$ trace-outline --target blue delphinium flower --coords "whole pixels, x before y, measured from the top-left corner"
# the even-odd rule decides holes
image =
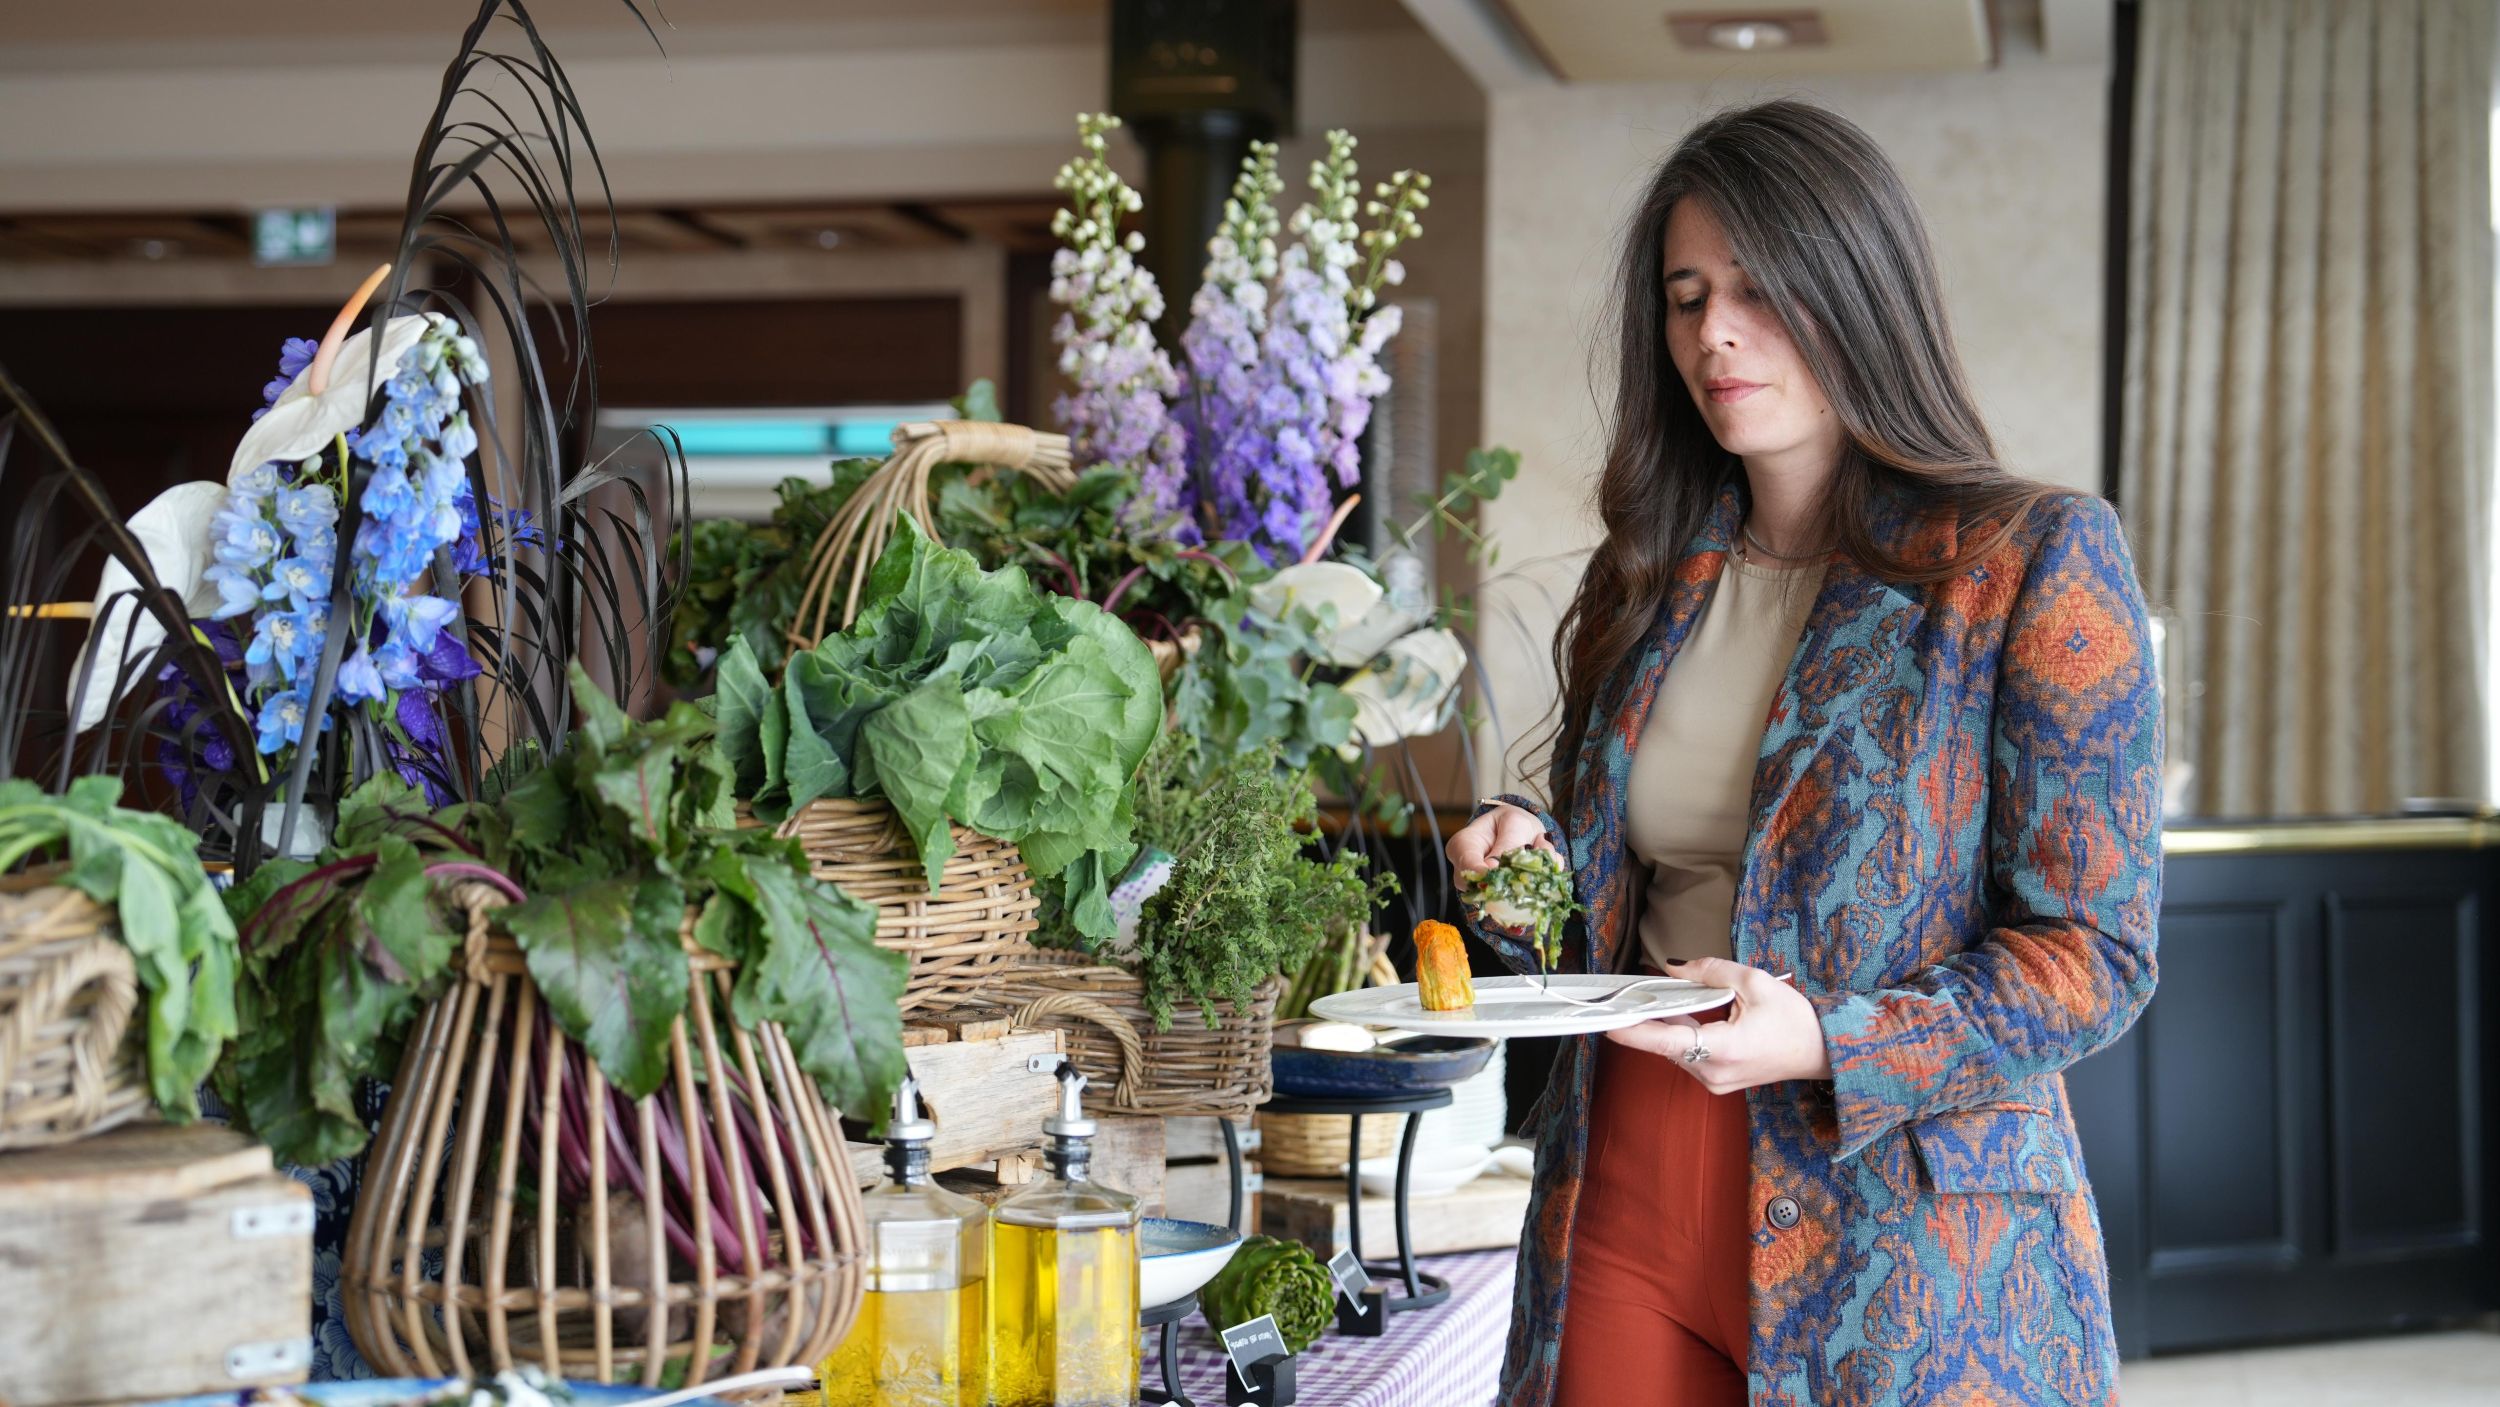
[[[312,482],[279,489],[275,496],[275,519],[290,535],[300,540],[330,530],[338,518],[338,498],[327,484]]]
[[[387,694],[384,682],[376,667],[368,646],[360,645],[341,664],[334,677],[334,690],[337,698],[350,704],[383,700]]]
[[[260,703],[257,713],[257,744],[263,755],[274,754],[283,748],[300,742],[306,717],[306,698],[296,689],[287,689],[268,697]]]
[[[297,555],[280,560],[272,569],[269,582],[262,588],[261,599],[268,601],[286,601],[290,610],[300,612],[308,610],[317,604],[326,605],[331,585],[331,565],[327,557]]]
[[[451,627],[459,618],[454,582],[434,580],[435,565],[447,547],[457,575],[485,565],[465,462],[478,444],[461,397],[487,375],[476,345],[450,319],[430,314],[428,326],[384,382],[383,404],[371,423],[345,435],[348,464],[320,455],[293,466],[268,462],[235,477],[210,527],[220,617],[234,617],[236,682],[263,754],[276,755],[329,728],[329,717],[311,718],[309,697],[335,611],[344,611],[355,637],[331,680],[333,706],[373,710],[384,755],[369,760],[424,783],[435,801],[448,801],[436,692],[480,673]],[[219,767],[217,750],[203,747],[169,760],[186,797],[199,795],[199,766]],[[316,346],[300,339],[289,343],[266,399],[274,401],[311,360]],[[342,524],[342,493],[352,476],[362,478],[353,524]],[[345,533],[346,597],[333,602]]]

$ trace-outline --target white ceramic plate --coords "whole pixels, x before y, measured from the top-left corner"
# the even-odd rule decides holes
[[[1432,1034],[1508,1037],[1590,1034],[1620,1028],[1665,1016],[1694,1014],[1730,1004],[1734,992],[1681,980],[1628,975],[1556,975],[1550,979],[1554,990],[1582,997],[1598,996],[1638,982],[1645,985],[1605,1005],[1585,1007],[1544,997],[1544,979],[1521,977],[1476,978],[1472,983],[1475,1003],[1471,1008],[1440,1012],[1423,1010],[1415,983],[1337,993],[1312,1002],[1311,1013],[1332,1020]]]
[[[1483,1147],[1446,1146],[1429,1151],[1419,1145],[1410,1170],[1410,1196],[1429,1196],[1449,1194],[1480,1176],[1494,1160],[1490,1149]],[[1362,1160],[1357,1171],[1361,1188],[1368,1194],[1378,1197],[1395,1197],[1398,1157],[1394,1154],[1380,1158]]]

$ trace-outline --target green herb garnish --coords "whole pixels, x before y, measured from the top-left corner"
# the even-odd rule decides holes
[[[1488,869],[1465,872],[1457,877],[1463,897],[1488,921],[1504,927],[1533,934],[1541,961],[1549,971],[1560,963],[1562,937],[1568,919],[1583,908],[1576,900],[1571,872],[1559,854],[1546,846],[1528,844],[1506,852]]]

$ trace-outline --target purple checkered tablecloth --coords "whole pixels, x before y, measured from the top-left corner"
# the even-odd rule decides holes
[[[1516,1250],[1504,1249],[1420,1258],[1418,1267],[1447,1279],[1452,1297],[1437,1307],[1391,1316],[1386,1333],[1376,1338],[1351,1337],[1331,1330],[1296,1362],[1297,1401],[1303,1407],[1480,1407],[1493,1401],[1508,1333]],[[1181,1387],[1195,1407],[1223,1407],[1227,1368],[1219,1343],[1200,1315],[1190,1316],[1180,1333]],[[1149,1329],[1142,1378],[1148,1384],[1161,1384],[1160,1333]]]

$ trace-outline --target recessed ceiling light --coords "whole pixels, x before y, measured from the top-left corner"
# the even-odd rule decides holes
[[[1776,22],[1747,20],[1715,23],[1708,28],[1708,40],[1714,47],[1741,52],[1753,52],[1786,48],[1790,42],[1790,34],[1785,26]]]
[[[1728,53],[1764,53],[1826,45],[1827,35],[1819,9],[1766,9],[1754,10],[1669,11],[1664,18],[1674,40],[1682,49]]]

